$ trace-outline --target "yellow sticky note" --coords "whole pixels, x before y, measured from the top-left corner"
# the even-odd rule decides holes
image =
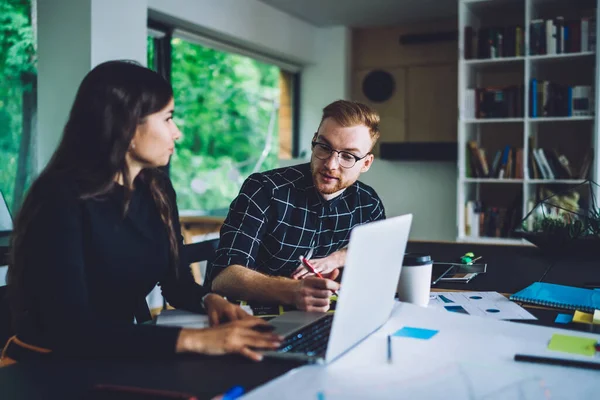
[[[594,356],[596,351],[595,346],[597,342],[596,339],[574,336],[558,334],[554,334],[551,339],[548,345],[548,350],[558,351],[573,354],[577,354],[589,356]]]
[[[591,324],[593,321],[593,314],[579,311],[575,311],[572,322],[580,323],[584,323]]]
[[[595,310],[593,316],[593,324],[600,324],[600,310]]]

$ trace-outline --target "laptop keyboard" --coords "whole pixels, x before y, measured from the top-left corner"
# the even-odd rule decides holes
[[[294,333],[286,337],[277,351],[285,353],[302,353],[311,356],[324,356],[326,351],[331,329],[333,318],[333,314],[329,314]]]

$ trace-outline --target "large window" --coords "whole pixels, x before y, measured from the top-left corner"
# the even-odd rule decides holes
[[[35,9],[35,0],[0,0],[0,189],[5,197],[9,206],[14,213],[21,203],[26,190],[30,183],[30,179],[33,168],[33,149],[35,126],[36,100],[36,60],[34,28],[36,24]]]
[[[169,171],[178,196],[179,210],[203,213],[224,213],[238,191],[245,178],[252,173],[278,167],[278,158],[291,158],[292,152],[294,75],[273,64],[259,61],[254,58],[210,47],[195,40],[176,35],[159,40],[153,39],[149,41],[148,61],[151,66],[158,67],[161,63],[159,47],[164,50],[165,39],[169,41],[169,75],[175,94],[175,118],[183,135],[172,158]]]

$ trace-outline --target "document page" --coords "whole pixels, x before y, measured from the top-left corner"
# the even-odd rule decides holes
[[[449,312],[453,312],[504,320],[509,319],[514,319],[535,320],[537,318],[520,306],[497,292],[432,292],[430,298],[428,307],[444,309]]]
[[[156,317],[156,325],[172,326],[201,329],[209,327],[209,320],[207,315],[181,310],[173,309],[175,310],[164,310]]]

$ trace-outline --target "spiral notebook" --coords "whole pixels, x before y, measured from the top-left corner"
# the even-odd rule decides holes
[[[584,311],[593,313],[595,309],[600,309],[600,291],[540,282],[536,282],[526,288],[510,296],[510,300],[527,303],[551,307]]]

